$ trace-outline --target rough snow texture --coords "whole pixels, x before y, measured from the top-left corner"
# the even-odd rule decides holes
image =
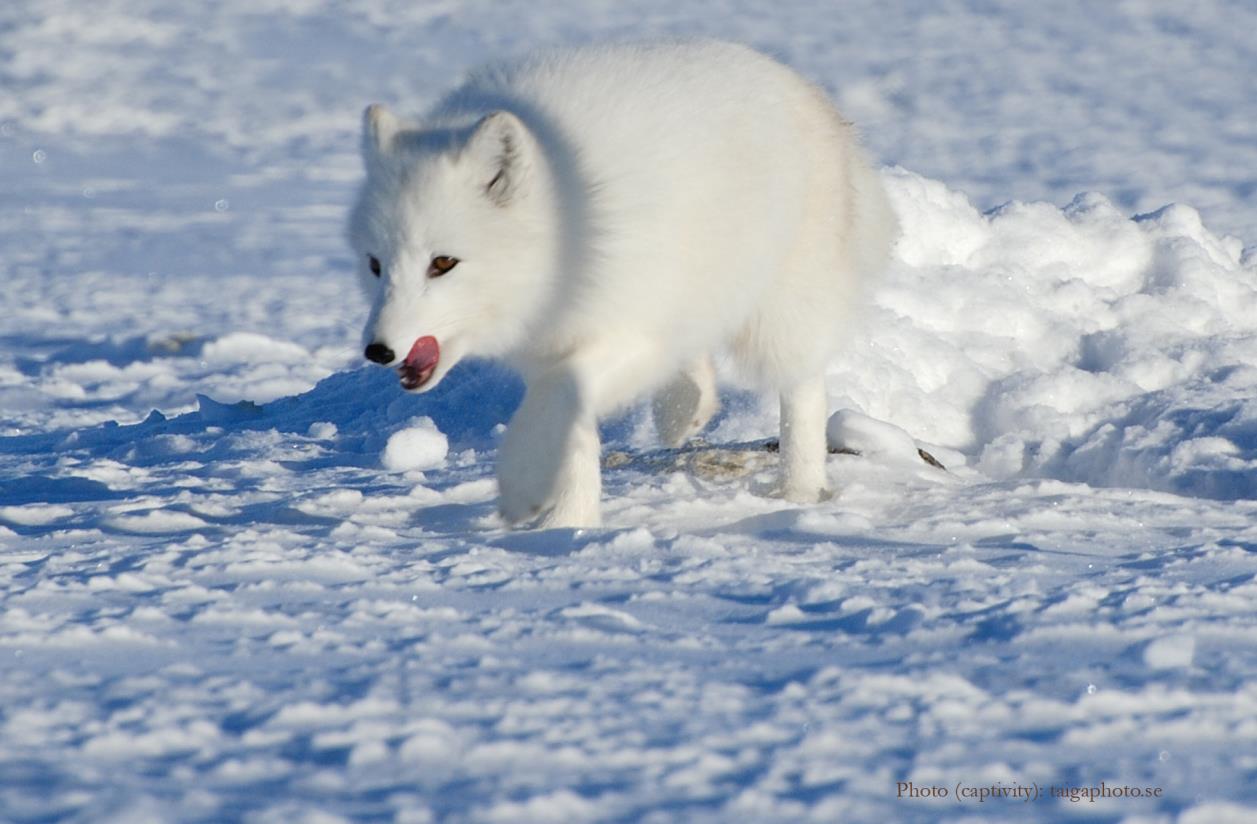
[[[1128,220],[1102,194],[1080,193],[1062,211],[1046,203],[1009,203],[984,215],[942,184],[896,168],[888,174],[891,193],[905,226],[897,267],[880,287],[857,344],[833,369],[834,380],[867,415],[896,423],[921,439],[963,449],[989,477],[1048,476],[1095,485],[1151,488],[1218,499],[1257,498],[1257,255],[1246,255],[1238,238],[1211,233],[1190,206],[1172,205]]]
[[[1251,3],[920,3],[697,3],[354,3],[352,13],[316,0],[197,4],[49,2],[0,8],[0,186],[0,302],[0,819],[18,821],[1007,821],[1248,822],[1257,818],[1257,409],[1257,256],[1253,244],[1257,106],[1242,79],[1255,74]],[[667,462],[632,459],[606,471],[604,531],[510,534],[493,515],[492,454],[522,388],[509,371],[469,362],[429,396],[403,396],[390,371],[358,368],[362,313],[340,231],[358,172],[357,117],[371,99],[416,112],[482,59],[547,44],[637,34],[702,34],[737,37],[772,51],[822,83],[865,129],[907,233],[829,381],[831,402],[870,454],[831,456],[832,501],[798,508],[766,496],[772,466],[726,477],[651,469]],[[1158,798],[937,800],[895,797],[907,781],[919,786],[1161,787]],[[709,441],[735,444],[771,434],[776,412],[745,390],[729,389]],[[642,409],[605,426],[608,448],[638,454],[653,449]],[[949,469],[902,459],[915,442]]]

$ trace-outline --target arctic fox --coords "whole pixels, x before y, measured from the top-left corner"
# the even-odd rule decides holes
[[[898,226],[881,184],[847,124],[819,89],[771,58],[737,44],[703,41],[590,47],[555,51],[477,72],[417,123],[404,122],[379,104],[366,108],[363,139],[366,178],[348,227],[363,282],[373,304],[365,330],[366,358],[398,370],[403,389],[426,392],[466,355],[501,357],[520,371],[526,393],[506,432],[498,455],[499,512],[512,525],[584,527],[601,523],[598,417],[653,390],[656,427],[665,442],[677,445],[704,427],[718,405],[710,354],[727,349],[746,372],[780,394],[781,495],[792,501],[815,502],[825,492],[826,365],[838,346],[862,278],[884,266]]]

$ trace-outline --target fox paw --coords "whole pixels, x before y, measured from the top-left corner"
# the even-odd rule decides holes
[[[513,526],[530,523],[537,520],[543,513],[548,503],[536,488],[532,488],[527,484],[517,484],[505,483],[499,479],[499,490],[498,511],[504,521]]]

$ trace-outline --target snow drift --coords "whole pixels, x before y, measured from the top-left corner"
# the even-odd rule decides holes
[[[1140,487],[1222,499],[1257,496],[1257,285],[1257,254],[1245,254],[1239,238],[1214,236],[1189,206],[1173,205],[1127,219],[1102,194],[1082,193],[1062,210],[1047,204],[1008,203],[984,215],[943,185],[899,169],[888,172],[888,185],[905,227],[897,265],[874,295],[874,307],[849,353],[831,370],[831,391],[868,414],[899,425],[919,438],[965,452],[974,468],[991,478],[1050,477],[1099,486]]]

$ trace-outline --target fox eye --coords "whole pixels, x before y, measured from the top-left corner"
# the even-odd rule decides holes
[[[378,258],[374,256],[368,256],[368,260],[370,271],[378,278],[381,274],[381,264]]]
[[[432,259],[428,272],[428,276],[434,278],[442,276],[452,270],[459,263],[459,259],[448,256],[437,256]]]

